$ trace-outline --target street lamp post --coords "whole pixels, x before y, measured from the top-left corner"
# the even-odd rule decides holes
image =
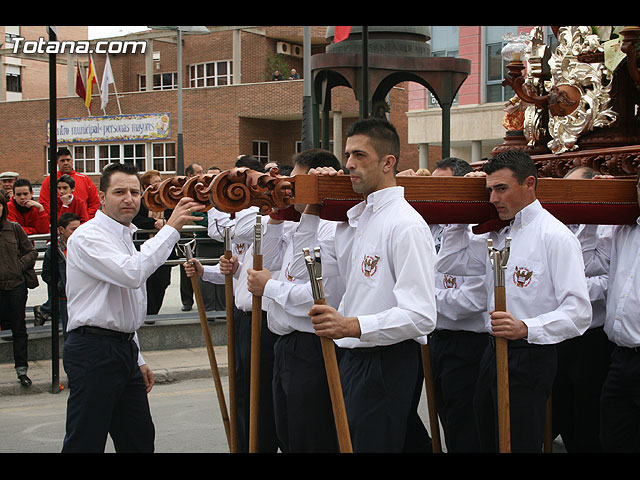
[[[182,34],[206,34],[210,33],[209,29],[205,26],[148,26],[148,28],[159,30],[177,31],[177,65],[178,73],[177,78],[178,86],[177,90],[178,112],[177,152],[176,165],[176,174],[180,175],[184,174],[184,161],[183,140],[182,117],[182,54]]]

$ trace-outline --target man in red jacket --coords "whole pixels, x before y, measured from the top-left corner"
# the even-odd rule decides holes
[[[50,228],[49,221],[49,215],[41,204],[33,200],[33,195],[31,183],[27,179],[19,178],[14,183],[12,199],[8,201],[8,220],[19,223],[22,227],[27,235],[49,233]]]
[[[89,177],[74,170],[74,162],[70,151],[66,148],[60,148],[57,153],[57,165],[58,167],[57,178],[64,174],[70,175],[75,180],[75,188],[74,195],[79,200],[86,202],[88,215],[89,219],[93,218],[100,205],[97,188]],[[48,215],[50,210],[50,176],[47,176],[43,181],[40,192],[39,200],[45,209]]]

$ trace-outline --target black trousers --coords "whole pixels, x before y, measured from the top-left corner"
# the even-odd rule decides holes
[[[614,345],[608,338],[602,327],[587,330],[583,335],[564,341],[557,345],[558,359],[558,367],[552,394],[552,420],[553,436],[561,435],[566,450],[571,453],[602,452],[600,440],[600,396],[603,384],[607,374]]]
[[[516,453],[542,453],[547,401],[551,393],[557,367],[556,345],[537,345],[529,344],[524,340],[509,341],[508,361],[509,367],[509,393],[511,428],[511,452]],[[480,445],[483,452],[490,453],[498,452],[499,448],[498,432],[496,354],[491,340],[486,348],[481,362],[474,400],[474,408],[477,420]]]
[[[359,453],[383,452],[390,453],[421,451],[428,454],[431,450],[431,440],[417,410],[424,378],[421,367],[420,345],[411,339],[394,345],[382,347],[345,349],[339,366],[347,414],[354,452]]]
[[[28,293],[26,283],[23,283],[10,290],[0,290],[0,328],[3,330],[12,330],[14,364],[18,375],[27,374],[28,364],[28,333],[27,335],[25,312]]]
[[[156,315],[160,311],[167,287],[170,285],[171,279],[171,265],[162,265],[146,280],[147,296],[147,315]]]
[[[320,337],[312,333],[296,331],[277,338],[274,349],[273,394],[277,434],[284,451],[291,453],[339,453],[337,436]],[[342,350],[336,347],[336,355],[339,361]]]
[[[640,452],[640,348],[629,348],[616,346],[613,351],[611,359],[611,365],[602,390],[601,401],[601,442],[605,452]]]
[[[487,334],[467,331],[437,330],[429,338],[432,361],[432,367],[437,411],[443,428],[447,453],[475,453],[480,451],[480,447],[473,407],[473,399],[475,392],[480,362],[488,342]]]
[[[135,342],[92,334],[83,334],[74,329],[69,334],[64,346],[63,360],[68,379],[70,392],[67,405],[66,431],[62,452],[85,452],[100,453],[104,451],[108,433],[112,438],[116,452],[135,453],[152,453],[154,449],[155,430],[152,420],[144,381],[138,363],[138,348]]]
[[[215,284],[198,279],[202,294],[205,311],[224,311],[226,307],[225,288],[225,284]],[[204,238],[199,240],[196,251],[196,256],[203,258],[219,258],[224,252],[224,244],[213,240],[209,238]],[[194,300],[194,294],[191,279],[187,277],[183,266],[180,264],[180,289],[181,301],[183,306],[193,306]]]
[[[251,312],[245,312],[234,307],[234,313],[236,393],[238,444],[238,453],[245,453],[249,452],[249,436],[251,368],[251,327],[252,321]],[[261,323],[260,372],[258,418],[258,453],[275,453],[280,446],[276,432],[274,413],[272,385],[274,358],[273,348],[278,336],[272,333],[267,326],[266,312],[262,312]]]
[[[225,311],[224,292],[224,285],[219,285],[204,281],[200,277],[198,280],[203,300],[205,311]],[[182,306],[193,306],[194,302],[194,293],[191,278],[187,277],[183,266],[180,264],[180,283],[179,287]]]

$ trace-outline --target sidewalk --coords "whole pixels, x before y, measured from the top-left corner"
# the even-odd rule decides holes
[[[213,378],[212,372],[206,347],[143,352],[143,356],[153,372],[156,384],[164,383],[197,378]],[[22,387],[19,382],[13,364],[0,363],[0,395],[17,395],[47,392],[54,393],[53,376],[52,372],[53,364],[51,360],[36,360],[29,363],[28,375],[34,383],[29,387]],[[219,373],[222,378],[228,374],[227,346],[214,346],[214,352]],[[67,378],[60,359],[59,364],[59,382],[64,389],[68,387]]]
[[[181,311],[178,268],[172,268],[172,283],[167,289],[163,305],[155,325],[144,325],[140,331],[143,356],[153,372],[156,383],[165,383],[187,379],[212,377],[212,372],[195,302],[191,312],[185,313]],[[29,387],[22,387],[18,381],[13,362],[3,361],[0,365],[0,395],[15,395],[53,391],[53,364],[50,358],[29,360],[28,375],[34,383]],[[36,342],[36,337],[51,327],[49,321],[42,327],[34,327],[32,309],[34,305],[41,305],[46,299],[46,284],[40,281],[40,286],[33,290],[29,290],[27,305],[27,328],[30,336],[29,341]],[[224,321],[209,321],[208,325],[214,338],[214,350],[219,373],[221,377],[226,376],[228,363],[227,358],[226,335],[222,338]],[[145,349],[142,333],[148,337],[155,336],[163,336],[164,345],[160,348]],[[62,349],[60,349],[59,371],[59,382],[63,388],[67,388],[67,378],[62,365]],[[11,341],[0,340],[3,348],[10,348]],[[152,340],[146,344],[156,345]],[[50,335],[44,342],[50,342]],[[7,336],[11,332],[1,332]]]

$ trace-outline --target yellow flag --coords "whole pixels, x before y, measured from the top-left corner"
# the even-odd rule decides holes
[[[85,103],[86,107],[90,110],[92,97],[92,90],[93,84],[97,84],[95,69],[93,63],[91,55],[89,58],[89,66],[87,80],[86,94],[85,99]]]

